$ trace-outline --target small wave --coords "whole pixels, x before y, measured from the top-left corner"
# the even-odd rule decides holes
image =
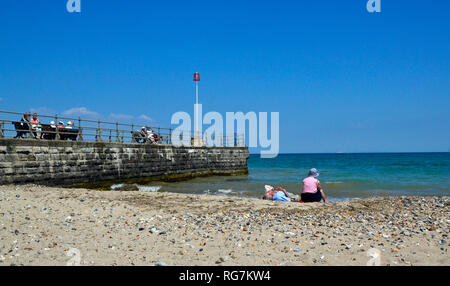
[[[341,202],[350,201],[352,200],[359,199],[359,197],[341,197],[343,198],[338,197],[334,198],[332,197],[330,198],[329,196],[328,201],[333,202]]]
[[[212,191],[208,189],[209,190],[204,190],[203,193],[207,195],[219,195],[223,194],[227,195],[233,193],[233,194],[236,193],[232,190],[230,189],[220,189],[216,191]]]
[[[144,192],[157,192],[163,187],[159,186],[138,186],[139,191]]]
[[[123,188],[124,184],[114,184],[116,185],[112,185],[111,188],[112,191],[122,188]]]

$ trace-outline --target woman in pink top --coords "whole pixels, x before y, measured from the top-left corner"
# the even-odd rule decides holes
[[[316,178],[320,175],[316,168],[312,168],[309,172],[308,177],[303,180],[303,186],[302,190],[301,199],[304,202],[319,202],[323,199],[324,203],[328,203],[328,202],[324,193],[323,190],[320,185],[320,181]]]
[[[33,113],[33,117],[31,118],[30,122],[32,126],[32,128],[35,132],[34,134],[36,138],[37,139],[41,139],[41,134],[42,128],[40,124],[40,120],[37,118],[37,114],[35,113]]]

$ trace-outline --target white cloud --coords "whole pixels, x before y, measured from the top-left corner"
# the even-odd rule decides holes
[[[116,120],[130,120],[134,119],[134,116],[125,114],[117,114],[113,113],[109,115],[110,118]]]
[[[70,117],[76,117],[96,119],[106,118],[100,114],[85,107],[76,107],[64,111],[60,114],[63,116]],[[155,122],[155,120],[147,115],[143,114],[137,117],[132,115],[127,114],[115,113],[110,113],[108,118],[115,121],[125,123],[135,121],[141,121],[142,123],[147,122]],[[46,107],[41,107],[37,108],[31,108],[30,111],[31,113],[35,112],[39,115],[47,115],[52,116],[58,114],[58,113],[50,108]]]
[[[46,107],[39,107],[37,108],[30,108],[30,113],[37,113],[39,115],[47,115],[52,116],[57,114],[57,112],[50,108]]]
[[[90,110],[85,107],[80,107],[78,108],[74,108],[67,110],[62,113],[65,116],[79,116],[92,117],[99,118],[100,116],[100,114],[96,112]]]
[[[142,120],[149,121],[151,122],[154,121],[153,119],[145,115],[140,115],[138,118]]]

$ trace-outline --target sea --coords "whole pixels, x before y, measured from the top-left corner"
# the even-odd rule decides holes
[[[358,198],[362,198],[386,196],[450,196],[450,151],[441,153],[364,153],[302,154],[281,154],[271,159],[261,158],[259,154],[252,154],[248,160],[249,174],[238,176],[218,176],[197,178],[183,182],[169,183],[156,182],[146,186],[139,186],[140,190],[146,192],[169,192],[262,198],[266,185],[285,188],[290,193],[301,194],[302,179],[306,177],[309,169],[314,168],[318,169],[320,173],[319,179],[327,197],[331,201],[340,201]]]

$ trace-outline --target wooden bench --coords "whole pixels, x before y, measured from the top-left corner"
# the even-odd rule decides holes
[[[79,133],[79,130],[77,129],[72,129],[62,128],[58,130],[60,131],[59,132],[60,140],[69,140],[76,141]]]
[[[56,128],[50,126],[52,125],[48,124],[41,124],[42,128],[42,138],[48,140],[55,140],[56,138]]]
[[[58,128],[59,139],[62,140],[69,140],[76,141],[79,133],[79,129],[77,129]],[[53,127],[49,124],[41,124],[42,128],[43,139],[50,140],[55,140],[56,138],[57,132],[56,134],[57,128],[56,130],[57,126]]]

